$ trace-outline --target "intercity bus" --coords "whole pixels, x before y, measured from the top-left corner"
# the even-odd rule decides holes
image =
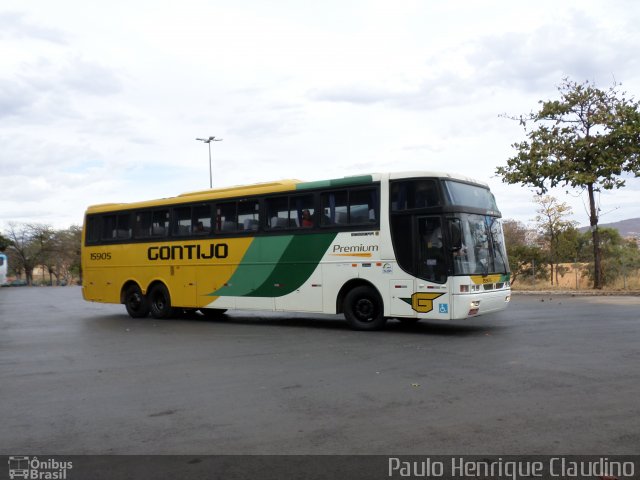
[[[8,267],[8,261],[7,257],[4,253],[0,253],[0,286],[5,285],[7,281]]]
[[[136,203],[96,205],[86,211],[82,240],[83,296],[88,301],[124,304],[130,316],[164,318],[191,311],[215,318],[230,309],[343,314],[352,329],[371,330],[382,328],[389,317],[403,321],[464,319],[505,309],[510,299],[510,274],[499,212],[488,184],[457,174],[429,172],[406,172],[364,175],[312,182],[289,180],[188,193],[170,198]]]

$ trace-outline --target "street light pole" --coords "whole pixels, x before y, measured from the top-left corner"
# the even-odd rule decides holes
[[[221,141],[224,140],[220,138],[216,138],[215,136],[210,136],[207,138],[196,138],[197,141],[201,141],[208,144],[209,154],[209,158],[210,188],[212,188],[212,167],[211,146],[211,142],[217,141]]]

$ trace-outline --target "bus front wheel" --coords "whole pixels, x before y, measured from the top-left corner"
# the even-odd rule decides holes
[[[126,290],[124,296],[124,304],[129,315],[133,318],[145,318],[149,313],[149,304],[147,298],[143,295],[139,285],[130,285]]]
[[[168,290],[164,284],[157,284],[152,287],[148,295],[150,310],[153,317],[157,319],[162,319],[169,318],[173,313],[173,309],[171,306],[171,298]]]
[[[383,328],[387,320],[384,316],[382,300],[376,290],[368,286],[360,286],[350,290],[344,298],[343,309],[346,319],[351,328],[358,330],[377,330]]]

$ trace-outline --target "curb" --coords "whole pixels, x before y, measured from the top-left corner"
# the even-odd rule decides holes
[[[589,290],[532,290],[515,290],[511,290],[512,295],[551,295],[574,296],[640,296],[640,291],[611,291]]]

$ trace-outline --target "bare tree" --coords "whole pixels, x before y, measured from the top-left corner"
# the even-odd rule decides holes
[[[547,247],[549,253],[548,258],[548,262],[551,272],[551,283],[553,286],[555,277],[555,283],[558,284],[558,267],[560,260],[560,251],[562,236],[566,231],[575,227],[577,222],[571,220],[567,220],[566,217],[572,214],[572,209],[567,203],[558,201],[555,197],[548,195],[534,196],[534,202],[539,205],[535,219],[539,232]]]
[[[6,234],[10,242],[8,249],[14,262],[16,262],[15,271],[23,271],[28,285],[33,285],[33,272],[35,267],[42,264],[46,254],[53,231],[51,227],[47,225],[37,224],[18,224],[10,221]]]
[[[50,284],[53,284],[53,276],[57,285],[64,284],[69,284],[73,275],[80,275],[80,249],[81,227],[77,226],[73,226],[64,230],[56,230],[53,234],[47,246],[44,263],[50,276]]]

